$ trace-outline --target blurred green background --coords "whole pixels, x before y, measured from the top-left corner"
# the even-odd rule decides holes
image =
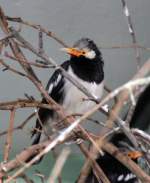
[[[62,182],[65,183],[74,183],[78,176],[84,160],[84,157],[79,154],[75,153],[77,154],[70,154],[65,163],[61,173]],[[28,177],[28,178],[32,179],[35,183],[41,183],[41,180],[39,175],[38,177],[38,173],[45,176],[45,182],[47,182],[46,180],[48,179],[51,174],[51,172],[56,161],[52,153],[48,153],[40,163],[36,165],[32,166],[32,168],[26,170],[25,173]],[[16,181],[16,183],[24,183],[25,181],[21,178],[17,178]],[[12,156],[13,158],[15,155],[15,153],[13,157],[13,153]],[[13,174],[13,173],[14,172],[10,173]]]

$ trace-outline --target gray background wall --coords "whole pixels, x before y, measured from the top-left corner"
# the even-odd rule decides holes
[[[62,38],[69,44],[72,45],[74,41],[82,37],[89,37],[95,41],[100,46],[122,45],[131,43],[131,38],[129,34],[128,29],[124,15],[123,15],[121,3],[119,0],[73,0],[22,0],[0,0],[0,4],[8,16],[21,17],[26,20],[39,24],[54,32]],[[105,63],[105,79],[107,84],[110,88],[114,88],[129,80],[136,71],[135,54],[133,49],[103,49],[102,51]],[[41,97],[32,84],[28,81],[9,72],[4,72],[0,71],[0,101],[5,101],[23,97],[25,92],[38,98]],[[150,5],[150,0],[127,0],[138,40],[140,44],[149,47],[150,45],[150,15],[149,11]],[[46,39],[44,36],[45,43],[44,47],[48,55],[55,59],[57,63],[61,63],[69,57],[60,51],[61,45],[60,45],[51,39]],[[11,151],[18,151],[28,144],[30,139],[29,127],[23,132],[15,133],[14,142],[16,144],[16,148]],[[27,29],[24,25],[22,34],[37,47],[37,40],[38,34],[33,33],[31,29]],[[48,69],[35,69],[37,74],[42,81],[45,86],[52,71]],[[9,118],[6,112],[0,112],[0,131],[7,127]],[[19,110],[16,116],[15,125],[19,124],[30,112],[32,110],[26,110],[26,112]],[[141,53],[143,63],[150,56],[149,52],[143,51]],[[0,137],[0,142],[1,148],[3,147],[4,139]],[[28,58],[33,59],[33,57],[27,52]],[[19,68],[15,63],[11,64],[15,67]],[[0,36],[3,37],[2,32]],[[33,126],[32,122],[31,126]]]

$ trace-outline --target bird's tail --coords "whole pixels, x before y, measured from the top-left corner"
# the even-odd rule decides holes
[[[39,125],[39,122],[37,118],[36,123],[36,127],[37,128],[33,129],[31,136],[31,138],[33,138],[32,144],[30,145],[35,145],[39,143],[41,137],[41,133],[42,127],[43,126]],[[26,160],[26,164],[27,163],[33,159],[36,155],[37,154],[33,155]],[[41,160],[43,158],[40,159],[33,164],[38,164]]]
[[[40,140],[41,134],[41,132],[37,132],[36,135],[35,133],[33,137],[32,135],[33,138],[32,145],[38,144]]]
[[[38,112],[38,118],[37,118],[35,127],[32,132],[31,137],[32,139],[33,137],[32,145],[35,145],[39,143],[41,138],[42,132],[43,127],[47,121],[49,117],[50,114],[51,116],[53,111],[48,109],[40,108]],[[27,162],[31,160],[36,156],[34,155],[28,159]],[[38,161],[33,164],[37,164],[41,161],[43,157],[41,157]]]
[[[40,123],[38,119],[36,121],[36,125],[32,132],[31,137],[32,139],[33,137],[32,145],[38,144],[40,140],[41,136],[42,125],[41,127]]]

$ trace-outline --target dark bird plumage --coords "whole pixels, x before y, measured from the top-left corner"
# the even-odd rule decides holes
[[[138,128],[144,131],[147,131],[148,130],[148,126],[150,126],[150,85],[148,85],[144,91],[143,91],[139,97],[138,101],[137,102],[136,109],[135,107],[134,113],[131,120],[131,125],[130,123],[131,128],[135,128],[139,127]]]
[[[96,161],[100,166],[110,181],[112,183],[137,183],[138,181],[137,177],[127,168],[112,156],[106,152],[104,152],[104,155],[99,157]],[[150,126],[150,84],[140,95],[138,100],[132,117],[130,123],[130,127],[133,128],[137,128],[145,131],[146,129],[147,131]],[[111,142],[115,145],[121,150],[126,149],[124,150],[128,151],[128,145],[132,146],[131,142],[128,139],[123,133],[118,133],[120,134],[115,134],[111,137],[110,142]],[[99,183],[93,172],[92,168],[86,180],[87,183]],[[137,162],[137,159],[134,159],[135,162]]]
[[[104,152],[104,155],[99,157],[96,161],[100,166],[101,168],[104,172],[106,176],[107,176],[111,183],[136,183],[137,179],[135,175],[127,168],[116,159],[112,156],[106,152]],[[126,152],[127,152],[127,146],[124,145],[127,144],[132,146],[132,145],[125,135],[122,133],[117,133],[119,134],[116,134],[110,139],[110,143],[111,142],[121,150],[121,151]],[[92,169],[91,170],[85,182],[90,183],[99,183]],[[135,160],[134,160],[135,162],[137,161]],[[101,181],[100,183],[102,183]]]
[[[87,38],[82,38],[74,44],[72,48],[64,48],[63,50],[71,55],[70,60],[64,62],[61,66],[63,69],[82,85],[97,98],[102,98],[104,74],[103,69],[103,61],[101,53],[94,42]],[[46,89],[51,97],[58,103],[62,105],[67,115],[75,113],[84,113],[96,104],[93,101],[83,100],[88,98],[78,89],[69,81],[64,77],[59,69],[54,72],[47,85]],[[41,136],[41,131],[44,125],[45,130],[48,131],[54,130],[52,124],[58,121],[58,116],[54,110],[45,109],[41,107],[38,111],[39,120],[37,119],[35,128],[32,134],[33,140],[33,144],[39,143]],[[42,103],[46,103],[46,101],[43,97]]]

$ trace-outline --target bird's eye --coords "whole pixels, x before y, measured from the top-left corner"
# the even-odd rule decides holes
[[[85,51],[82,51],[82,55],[85,55]]]

